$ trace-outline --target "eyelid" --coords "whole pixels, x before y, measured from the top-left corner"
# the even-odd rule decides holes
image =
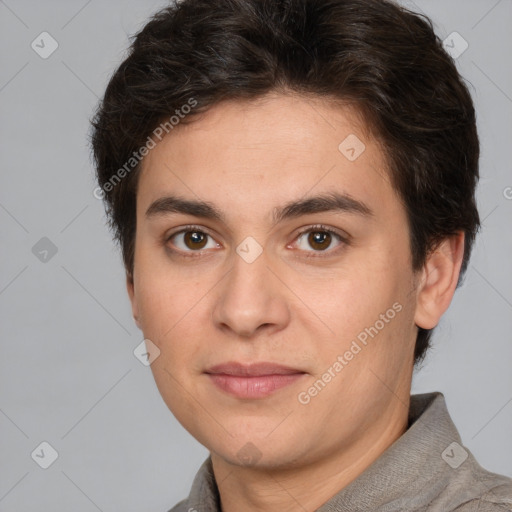
[[[209,229],[202,226],[190,224],[189,225],[185,225],[178,228],[170,233],[166,232],[163,237],[166,241],[170,240],[175,235],[190,231],[196,231],[207,234],[213,238],[216,237],[211,233]]]

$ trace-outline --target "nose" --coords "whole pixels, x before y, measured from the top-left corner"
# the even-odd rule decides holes
[[[290,320],[290,314],[289,305],[286,299],[285,288],[268,267],[268,263],[264,253],[255,261],[249,263],[237,255],[232,269],[216,290],[217,295],[212,315],[213,320],[217,328],[244,338],[251,338],[261,333],[271,334],[279,331],[287,326]]]

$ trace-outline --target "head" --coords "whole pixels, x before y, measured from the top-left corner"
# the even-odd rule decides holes
[[[407,392],[413,367],[426,353],[433,328],[437,325],[465,271],[479,222],[475,201],[479,150],[474,109],[468,90],[427,19],[384,0],[183,0],[158,13],[134,39],[127,58],[114,73],[95,117],[92,139],[99,187],[94,194],[103,197],[114,233],[121,246],[133,312],[142,331],[161,351],[151,367],[164,400],[186,428],[210,449],[236,460],[233,444],[240,447],[253,438],[278,461],[317,456],[355,438],[396,400],[385,386]],[[264,399],[241,400],[212,387],[207,369],[227,361],[273,361],[302,371],[299,381]],[[270,436],[270,427],[283,419],[293,395],[294,424]],[[327,422],[327,416],[337,404],[351,409],[351,422]],[[214,414],[214,428],[205,426]]]

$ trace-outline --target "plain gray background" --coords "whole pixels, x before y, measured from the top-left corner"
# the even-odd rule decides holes
[[[0,220],[1,224],[0,298],[1,317],[0,430],[0,511],[165,511],[188,494],[193,476],[208,453],[173,418],[158,394],[150,370],[134,358],[133,351],[143,338],[131,316],[120,256],[110,239],[101,202],[93,197],[94,181],[88,145],[88,122],[115,66],[120,63],[130,35],[140,29],[149,15],[167,3],[155,0],[67,1],[0,0],[1,64],[0,68],[1,146]],[[483,224],[464,284],[438,328],[430,356],[414,377],[413,392],[442,391],[464,443],[487,470],[512,476],[512,290],[511,259],[512,178],[510,153],[512,137],[511,0],[420,0],[403,3],[432,17],[442,39],[456,30],[470,46],[456,61],[461,72],[470,83],[477,110],[482,147],[481,180],[478,199]],[[60,455],[48,469],[41,469],[30,455],[45,440]],[[53,54],[44,60],[30,46],[46,30],[60,45]],[[46,236],[58,252],[40,253],[49,246]]]

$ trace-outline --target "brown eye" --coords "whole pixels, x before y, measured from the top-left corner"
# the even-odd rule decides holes
[[[308,236],[308,242],[311,247],[316,250],[320,250],[320,251],[328,249],[331,244],[332,240],[331,234],[325,231],[311,231]]]
[[[192,250],[197,249],[195,250],[204,248],[207,243],[207,234],[196,231],[189,231],[184,233],[184,242],[187,247]]]
[[[332,255],[344,245],[348,244],[347,239],[333,230],[320,226],[315,226],[301,232],[294,243],[295,247],[307,254],[308,252],[310,257],[317,253],[325,253],[325,256]]]
[[[180,251],[189,253],[194,252],[199,252],[204,249],[216,249],[221,246],[215,241],[211,235],[197,229],[188,228],[190,229],[185,229],[172,235],[168,240],[169,243]]]

